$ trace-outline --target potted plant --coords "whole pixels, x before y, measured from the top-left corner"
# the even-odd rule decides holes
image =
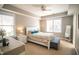
[[[6,46],[6,39],[4,37],[6,33],[5,34],[5,30],[1,29],[0,30],[0,35],[1,39],[0,37],[0,43],[4,44],[2,45],[5,46]]]
[[[2,39],[3,39],[6,33],[5,34],[5,30],[1,29],[0,30],[0,35]]]

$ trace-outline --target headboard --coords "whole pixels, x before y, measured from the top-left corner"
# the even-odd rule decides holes
[[[39,30],[39,28],[35,26],[28,26],[30,27],[26,27],[26,34],[28,35],[29,32],[37,30],[38,32]]]

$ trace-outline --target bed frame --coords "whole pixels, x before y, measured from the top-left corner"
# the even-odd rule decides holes
[[[28,41],[38,44],[45,46],[49,49],[48,50],[50,49],[50,40],[48,40],[47,44],[43,43],[44,42],[40,42],[36,40],[35,41],[32,37],[31,39],[28,35]],[[39,38],[34,38],[37,39],[39,40]]]
[[[49,39],[46,45],[45,43],[39,41],[33,40],[34,38],[33,38],[32,38],[28,35],[29,31],[37,29],[35,30],[39,29],[35,26],[29,26],[31,27],[27,27],[26,30],[27,37],[28,41],[36,43],[47,47],[49,51],[50,47],[50,41],[52,40]],[[41,39],[39,38],[35,38],[36,39]]]

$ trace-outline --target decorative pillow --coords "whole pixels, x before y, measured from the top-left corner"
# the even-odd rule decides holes
[[[33,31],[30,33],[34,34],[40,32],[38,31]]]

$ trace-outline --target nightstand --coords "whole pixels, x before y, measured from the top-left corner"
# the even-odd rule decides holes
[[[27,37],[28,36],[24,35],[21,34],[17,36],[18,40],[24,43],[27,43]]]

